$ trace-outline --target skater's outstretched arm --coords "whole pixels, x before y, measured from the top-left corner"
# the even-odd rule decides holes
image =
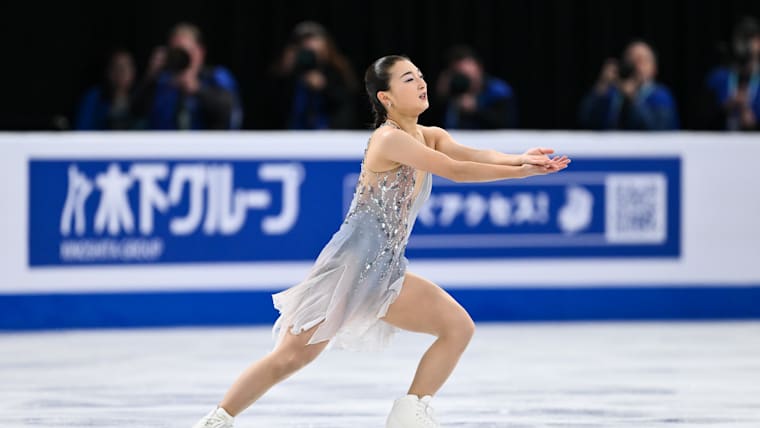
[[[570,160],[566,157],[556,157],[552,159],[547,156],[538,156],[529,163],[521,164],[520,166],[495,164],[465,160],[457,160],[440,151],[432,149],[403,131],[395,129],[389,129],[377,133],[374,137],[370,149],[375,157],[401,164],[408,165],[416,169],[430,172],[456,182],[481,182],[494,181],[512,178],[519,178],[556,172],[566,168]]]
[[[490,149],[478,149],[458,143],[447,131],[439,127],[418,125],[426,140],[434,143],[434,148],[439,151],[454,159],[464,161],[470,161],[500,165],[508,165],[519,166],[525,164],[530,164],[543,165],[548,155],[554,153],[554,150],[549,148],[537,148],[531,149],[522,154],[509,154]]]

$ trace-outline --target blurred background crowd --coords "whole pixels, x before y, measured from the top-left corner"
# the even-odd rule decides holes
[[[729,1],[708,3],[631,1],[603,2],[394,1],[381,2],[249,2],[214,3],[197,1],[156,5],[152,13],[141,14],[138,10],[66,9],[56,16],[16,24],[20,37],[33,33],[17,62],[7,68],[18,75],[9,78],[0,124],[3,130],[109,130],[366,129],[371,121],[362,79],[364,70],[374,58],[391,53],[408,54],[426,75],[431,106],[421,121],[451,129],[568,129],[666,131],[683,129],[746,131],[760,130],[760,2]]]

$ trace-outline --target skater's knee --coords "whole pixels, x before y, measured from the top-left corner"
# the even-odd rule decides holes
[[[284,374],[288,374],[297,371],[310,363],[317,357],[318,353],[317,351],[308,347],[304,347],[299,349],[284,349],[278,352],[276,357],[274,360],[278,371]]]
[[[280,352],[275,357],[273,360],[273,368],[278,377],[286,376],[293,373],[305,365],[303,359],[299,358],[296,354]]]
[[[448,339],[464,346],[468,344],[475,332],[475,323],[467,313],[463,312],[462,314],[446,323],[443,329],[439,332],[439,337]]]

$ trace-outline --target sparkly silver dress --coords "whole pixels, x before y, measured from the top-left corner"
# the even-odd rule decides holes
[[[296,335],[324,320],[307,343],[311,344],[330,339],[326,349],[330,348],[363,351],[381,350],[388,345],[397,328],[379,319],[386,314],[389,307],[399,294],[408,262],[404,254],[408,239],[419,210],[430,195],[433,180],[430,173],[421,171],[421,181],[416,170],[405,164],[385,172],[369,171],[362,160],[360,174],[349,210],[343,223],[322,250],[307,277],[300,283],[273,295],[274,307],[281,312],[272,329],[272,334],[276,347],[284,337],[287,327]]]

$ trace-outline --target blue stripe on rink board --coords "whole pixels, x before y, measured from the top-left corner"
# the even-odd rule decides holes
[[[514,288],[446,289],[450,294],[466,308],[476,322],[493,321],[670,320],[731,319],[760,319],[760,285],[754,286],[685,286],[590,288]],[[0,330],[38,330],[64,328],[94,328],[271,324],[278,314],[272,304],[271,294],[275,291],[221,291],[61,294],[0,295]]]

